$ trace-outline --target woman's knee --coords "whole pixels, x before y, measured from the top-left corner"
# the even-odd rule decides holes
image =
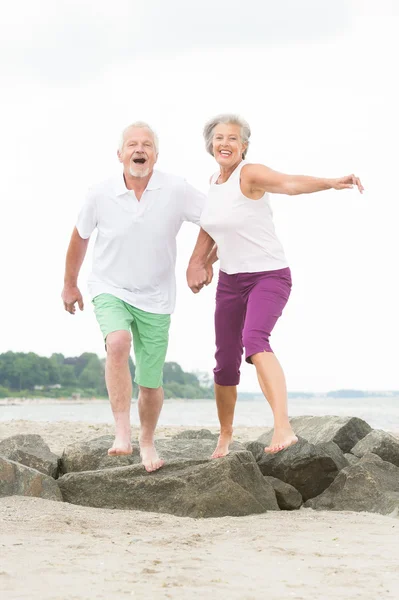
[[[254,362],[252,361],[248,361],[248,357],[250,357],[258,353],[268,352],[272,352],[269,340],[270,335],[265,332],[254,331],[254,332],[248,331],[250,332],[244,332],[243,337],[243,344],[245,349],[245,353],[247,358],[247,362]]]
[[[240,378],[240,368],[234,365],[230,364],[220,365],[222,364],[217,364],[214,370],[214,379],[215,383],[221,386],[234,386],[239,384]]]

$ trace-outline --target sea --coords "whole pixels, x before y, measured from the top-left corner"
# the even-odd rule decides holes
[[[390,431],[399,432],[399,397],[333,398],[322,396],[309,398],[289,398],[289,416],[310,415],[327,415],[350,416],[362,418],[374,428]],[[16,399],[15,403],[0,401],[0,421],[23,420],[54,422],[58,421],[78,421],[96,423],[112,423],[113,419],[109,402],[105,400],[78,401],[74,400],[35,400],[22,402]],[[215,402],[211,400],[196,400],[170,399],[165,401],[159,424],[160,426],[207,427],[218,427],[218,422]],[[235,416],[235,426],[272,426],[272,413],[266,401],[260,397],[255,399],[238,399]],[[138,423],[137,400],[132,401],[132,423]]]

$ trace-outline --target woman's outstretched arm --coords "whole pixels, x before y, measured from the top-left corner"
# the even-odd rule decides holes
[[[364,189],[359,178],[352,174],[339,178],[320,178],[302,175],[289,175],[275,171],[263,165],[257,164],[248,164],[243,167],[242,172],[242,180],[244,179],[245,185],[250,187],[253,192],[268,192],[278,194],[296,195],[317,192],[332,189],[340,190],[357,187],[361,194]]]

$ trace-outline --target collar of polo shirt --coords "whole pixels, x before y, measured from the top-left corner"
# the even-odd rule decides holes
[[[154,190],[161,189],[162,185],[160,173],[154,170],[146,188],[146,190]],[[127,190],[123,175],[122,175],[115,180],[115,192],[116,196],[120,196],[129,192],[128,188]]]

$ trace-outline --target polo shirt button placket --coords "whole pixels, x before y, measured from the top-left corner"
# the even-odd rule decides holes
[[[147,190],[145,190],[142,195],[140,201],[136,200],[137,202],[138,207],[137,210],[137,214],[139,218],[144,214],[146,206],[146,202],[145,198],[146,196]]]

